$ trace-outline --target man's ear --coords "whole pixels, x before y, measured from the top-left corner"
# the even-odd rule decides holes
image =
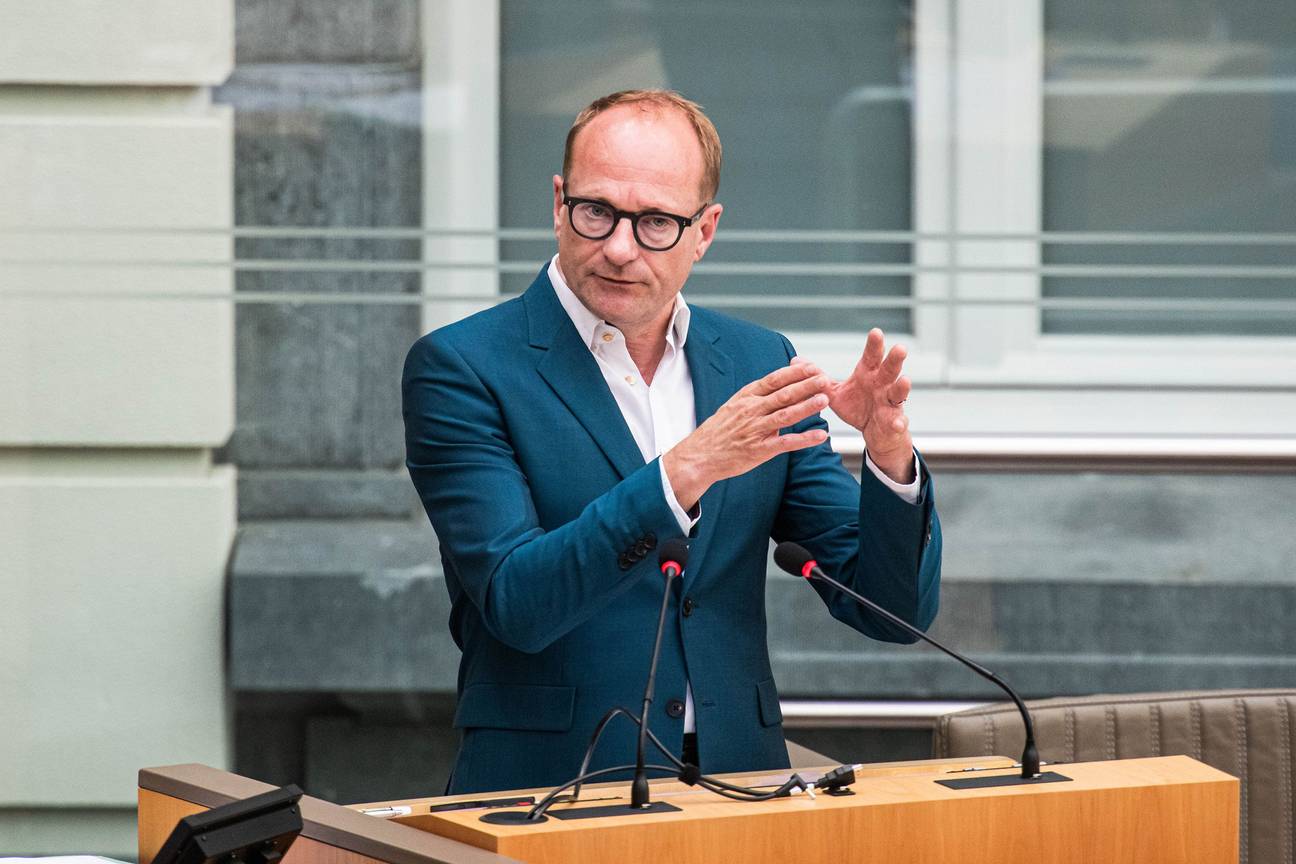
[[[564,183],[563,178],[559,175],[555,174],[552,178],[554,196],[553,207],[554,230],[556,235],[561,228],[563,221],[561,212],[563,207],[564,187]]]
[[[715,203],[710,205],[699,219],[698,223],[700,238],[694,252],[694,260],[699,262],[713,241],[715,237],[719,219],[723,211],[723,205]]]

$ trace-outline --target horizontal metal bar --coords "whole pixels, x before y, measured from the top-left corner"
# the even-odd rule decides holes
[[[920,242],[975,242],[1024,241],[1055,245],[1125,245],[1132,244],[1163,245],[1296,245],[1296,233],[1284,232],[1045,231],[1037,232],[933,232],[898,230],[806,229],[734,229],[724,229],[718,236],[729,242],[844,244],[897,244]],[[479,238],[506,241],[553,241],[552,228],[477,228],[378,226],[158,226],[0,225],[0,235],[35,236],[65,235],[114,236],[205,236],[244,239],[311,239],[416,240],[428,238]]]
[[[780,700],[784,728],[932,728],[943,715],[982,706],[985,702],[947,701],[878,701],[868,700],[832,701],[810,700]]]
[[[1190,95],[1279,94],[1296,93],[1296,77],[1289,76],[1252,77],[1145,78],[1103,79],[1064,79],[1046,80],[1043,84],[1044,96],[1095,96]]]
[[[828,295],[690,294],[687,298],[691,304],[716,308],[847,309],[997,307],[1102,312],[1138,311],[1142,312],[1251,315],[1296,315],[1296,300],[1241,300],[1182,298],[1150,299],[1136,298],[1040,298],[1016,300],[1005,298],[922,298],[888,295]],[[242,305],[279,304],[308,305],[432,305],[446,303],[468,303],[492,305],[512,299],[518,294],[438,294],[375,292],[245,291],[177,292],[134,290],[113,291],[17,290],[0,287],[0,299],[53,300],[97,300],[222,301]]]
[[[1125,473],[1152,473],[1165,471],[1201,473],[1245,473],[1289,471],[1296,466],[1296,438],[1279,436],[1236,438],[1204,436],[1141,436],[915,435],[915,445],[934,470],[1004,471],[1105,471]],[[865,448],[859,435],[837,434],[832,437],[833,450],[847,457],[860,458]]]
[[[698,275],[727,276],[807,276],[811,277],[888,276],[984,274],[1019,274],[1058,278],[1115,279],[1142,278],[1165,279],[1227,279],[1296,280],[1296,266],[1130,265],[944,265],[799,262],[725,262],[696,264],[692,272]],[[271,259],[204,260],[0,258],[0,266],[109,269],[130,268],[180,269],[219,269],[237,272],[358,272],[417,273],[458,270],[532,274],[539,271],[538,263],[530,261],[442,261]],[[1153,301],[1157,298],[1111,298],[1103,302],[1134,303]],[[1086,298],[1047,298],[1060,306]],[[997,302],[1018,303],[1011,299]]]

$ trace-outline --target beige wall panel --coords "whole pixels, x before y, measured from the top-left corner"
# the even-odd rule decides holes
[[[29,474],[13,456],[0,462],[0,603],[5,623],[0,629],[0,730],[0,806],[126,805],[135,798],[135,773],[141,765],[195,761],[224,766],[229,754],[223,674],[223,576],[235,525],[234,472],[228,468],[160,475],[146,467],[136,472],[120,465],[73,474],[58,468],[56,456],[34,458]]]
[[[185,113],[128,114],[96,113],[88,105],[84,114],[0,112],[0,187],[6,191],[0,202],[0,227],[89,227],[118,230],[127,227],[158,227],[170,229],[227,228],[232,224],[232,113],[223,105]],[[80,238],[69,236],[69,249]]]
[[[232,304],[227,300],[184,300],[16,299],[0,296],[0,403],[0,446],[173,446],[220,446],[228,440],[234,423]],[[126,272],[140,286],[165,280],[165,271]]]
[[[169,0],[0,0],[0,83],[23,82],[82,84],[146,83],[171,84],[219,84],[229,75],[233,64],[233,0],[201,0],[192,3]]]
[[[234,428],[234,348],[230,226],[232,217],[231,116],[221,109],[196,116],[138,117],[0,116],[0,203],[0,405],[0,446],[46,445],[135,446],[220,446]]]

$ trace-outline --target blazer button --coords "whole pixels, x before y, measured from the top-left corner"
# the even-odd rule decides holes
[[[669,717],[676,719],[683,717],[685,712],[685,705],[683,701],[678,699],[670,699],[666,705],[666,712]]]
[[[639,558],[643,558],[649,550],[649,547],[644,540],[640,540],[634,544],[634,552]]]
[[[654,533],[648,532],[644,537],[642,542],[643,542],[648,550],[654,549],[658,543]]]
[[[618,566],[623,571],[628,570],[632,567],[634,562],[623,552],[618,559]]]
[[[690,617],[695,607],[694,601],[689,597],[685,597],[682,606],[682,613],[684,617]]]

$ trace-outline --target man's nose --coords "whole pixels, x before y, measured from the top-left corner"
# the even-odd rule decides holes
[[[635,259],[639,254],[639,247],[634,235],[632,221],[624,217],[618,220],[611,235],[605,238],[603,248],[605,257],[614,264],[623,265]]]

